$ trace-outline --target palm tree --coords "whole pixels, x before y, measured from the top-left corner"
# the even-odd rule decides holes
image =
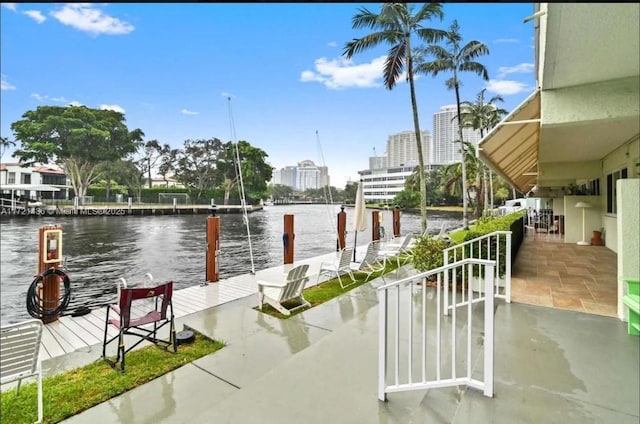
[[[346,43],[343,54],[348,60],[355,54],[383,44],[390,46],[383,72],[383,78],[385,86],[389,90],[393,89],[405,70],[409,84],[419,164],[421,203],[421,225],[423,233],[427,226],[426,203],[426,183],[424,173],[424,162],[417,104],[414,85],[414,68],[411,47],[411,40],[412,36],[426,43],[433,43],[442,39],[447,33],[442,30],[423,27],[423,22],[428,21],[435,17],[442,19],[443,15],[441,5],[437,3],[427,3],[420,6],[416,13],[412,14],[415,5],[403,3],[384,3],[379,14],[374,13],[365,8],[359,8],[357,13],[352,20],[352,29],[368,28],[374,32]]]
[[[435,77],[439,72],[453,72],[453,77],[446,81],[448,89],[454,89],[456,94],[457,116],[461,115],[461,104],[459,90],[461,83],[458,75],[460,72],[471,71],[482,77],[487,82],[489,78],[487,70],[483,65],[473,59],[489,53],[488,46],[478,41],[474,40],[461,47],[462,38],[459,31],[458,20],[454,20],[444,38],[448,48],[433,44],[415,50],[420,62],[416,64],[416,73],[431,74]],[[465,195],[463,199],[463,228],[468,230],[467,200]],[[459,136],[463,159],[465,157],[462,129],[462,125],[458,125]],[[466,186],[466,164],[462,159],[462,183]],[[428,55],[432,55],[435,60],[428,62],[421,60]]]
[[[495,102],[504,102],[502,96],[494,96],[485,103],[484,96],[486,89],[483,89],[477,94],[475,102],[463,101],[461,104],[461,113],[459,121],[463,127],[470,127],[475,130],[479,130],[481,139],[484,137],[485,133],[498,124],[502,117],[508,113],[505,109],[502,109],[495,106]],[[484,194],[484,205],[486,210],[488,204],[487,200],[488,191],[486,181],[487,168],[482,162],[478,164],[482,171],[482,191]],[[489,169],[491,200],[491,208],[493,208],[493,196],[492,177],[491,170]],[[478,190],[476,200],[476,216],[479,216],[480,192]],[[480,173],[477,174],[476,184],[480,186]]]
[[[4,153],[7,149],[16,145],[15,141],[9,140],[10,139],[4,137],[0,137],[0,159],[4,154]]]

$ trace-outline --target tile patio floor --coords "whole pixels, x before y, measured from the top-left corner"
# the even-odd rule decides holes
[[[537,233],[535,237],[527,236],[521,246],[512,270],[512,301],[527,304],[551,307],[613,317],[617,317],[617,254],[603,246],[581,246],[571,243],[564,243],[561,238]]]

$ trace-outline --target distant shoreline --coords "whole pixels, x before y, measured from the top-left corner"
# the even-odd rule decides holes
[[[30,208],[18,207],[12,208],[4,205],[0,211],[0,218],[24,217],[40,217],[63,216],[81,217],[98,216],[146,216],[173,215],[212,214],[212,209],[210,205],[134,205],[130,206],[124,205],[112,205],[78,206],[79,207],[67,206],[61,207],[49,205],[44,207],[28,207]],[[216,205],[215,210],[215,214],[222,214],[243,213],[243,208],[239,205]],[[264,208],[260,205],[247,206],[247,213],[258,211]]]

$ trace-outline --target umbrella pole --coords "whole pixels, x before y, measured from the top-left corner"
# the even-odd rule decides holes
[[[353,262],[356,262],[356,255],[357,239],[357,235],[358,231],[355,231],[354,243],[353,256]]]

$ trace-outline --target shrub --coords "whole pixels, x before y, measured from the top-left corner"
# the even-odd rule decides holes
[[[418,237],[417,241],[412,249],[412,263],[416,270],[422,272],[437,268],[444,264],[443,250],[448,247],[448,243],[446,239],[440,238],[433,236],[426,236],[424,237]]]

